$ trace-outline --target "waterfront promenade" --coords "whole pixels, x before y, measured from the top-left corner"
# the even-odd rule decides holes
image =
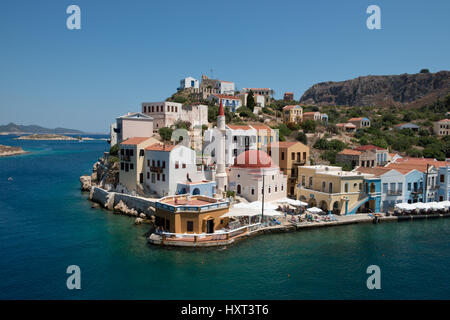
[[[278,233],[300,231],[309,229],[338,226],[362,223],[372,223],[374,224],[386,222],[395,222],[409,220],[428,219],[443,218],[450,217],[450,214],[409,215],[405,216],[381,215],[383,216],[374,217],[368,214],[353,214],[355,215],[336,216],[336,221],[320,221],[296,223],[289,221],[291,217],[279,218],[281,224],[268,226],[260,223],[241,227],[232,231],[217,234],[205,235],[199,235],[185,234],[181,235],[167,234],[158,234],[154,233],[148,237],[149,244],[183,247],[201,247],[224,246],[232,244],[240,240],[259,235],[273,233]]]

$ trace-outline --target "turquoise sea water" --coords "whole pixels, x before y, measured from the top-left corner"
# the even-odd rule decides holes
[[[94,162],[109,147],[105,141],[71,142],[16,141],[6,136],[0,136],[0,144],[19,145],[33,153],[14,157],[0,158],[0,299],[7,299],[350,299],[450,299],[450,219],[439,219],[426,221],[357,225],[255,237],[224,249],[187,250],[162,248],[148,245],[143,236],[149,226],[135,226],[132,218],[116,215],[100,209],[91,209],[87,194],[80,192],[79,175],[90,172]],[[81,290],[68,290],[66,286],[66,267],[73,264],[81,267]],[[381,290],[368,290],[366,286],[366,267],[374,264],[381,267]]]

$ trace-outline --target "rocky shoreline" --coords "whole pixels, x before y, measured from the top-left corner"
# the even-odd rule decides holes
[[[119,162],[113,157],[106,154],[105,156],[101,158],[93,165],[92,174],[90,175],[84,175],[80,177],[81,189],[90,193],[89,200],[93,202],[92,208],[101,207],[111,211],[116,214],[120,214],[132,217],[135,217],[135,224],[141,224],[146,223],[151,224],[154,220],[151,207],[144,210],[137,210],[134,208],[130,208],[123,200],[119,200],[114,206],[114,198],[115,192],[109,192],[105,190],[115,189],[117,187],[119,180]],[[94,189],[100,189],[107,193],[106,200],[105,202],[98,201],[94,195]]]
[[[11,156],[30,153],[28,152],[23,150],[22,147],[0,145],[0,157]]]

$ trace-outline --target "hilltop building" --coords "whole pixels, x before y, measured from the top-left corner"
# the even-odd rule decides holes
[[[192,77],[187,77],[181,80],[180,81],[180,87],[176,90],[184,90],[190,88],[198,89],[199,87],[199,80],[196,79]]]
[[[450,135],[450,119],[444,119],[433,123],[433,130],[436,135],[441,136],[446,136]]]
[[[183,121],[190,122],[192,126],[201,126],[208,123],[208,106],[200,104],[184,105],[180,103],[166,101],[162,102],[146,102],[142,103],[142,114],[150,116],[154,119],[154,131],[164,127],[169,127],[173,125],[178,121]]]
[[[358,129],[370,127],[371,124],[370,119],[369,119],[365,117],[359,117],[357,118],[352,118],[348,120],[348,122],[353,124],[357,127],[355,128]]]
[[[232,112],[236,112],[237,109],[242,106],[242,102],[240,98],[236,96],[225,95],[221,94],[211,94],[208,98],[209,101],[213,102],[217,105],[219,105],[222,103],[223,106],[227,108]]]
[[[255,106],[257,107],[264,108],[265,106],[265,100],[266,100],[264,95],[256,94],[252,95],[254,96]],[[237,94],[236,96],[240,98],[242,106],[247,106],[247,100],[249,93],[250,92],[245,92],[243,93]]]
[[[297,123],[302,122],[303,118],[303,108],[299,105],[288,105],[283,108],[283,121],[286,123]]]
[[[260,95],[264,96],[265,100],[265,104],[269,104],[271,101],[273,93],[273,89],[269,88],[242,88],[241,92],[248,93],[251,91],[256,95]]]
[[[283,100],[286,101],[293,101],[294,99],[294,93],[292,92],[286,92],[285,91]]]

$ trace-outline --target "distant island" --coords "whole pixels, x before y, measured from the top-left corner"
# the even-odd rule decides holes
[[[25,151],[20,147],[12,146],[0,145],[0,157],[17,155],[22,154],[28,153],[29,152]]]
[[[59,128],[51,129],[47,128],[36,125],[19,125],[12,123],[5,125],[0,125],[0,134],[45,134],[84,134],[84,132],[79,130],[57,127]]]
[[[55,134],[33,134],[29,135],[24,135],[14,139],[19,140],[67,140],[71,141],[76,140],[81,140],[81,138],[76,138],[68,136]]]

